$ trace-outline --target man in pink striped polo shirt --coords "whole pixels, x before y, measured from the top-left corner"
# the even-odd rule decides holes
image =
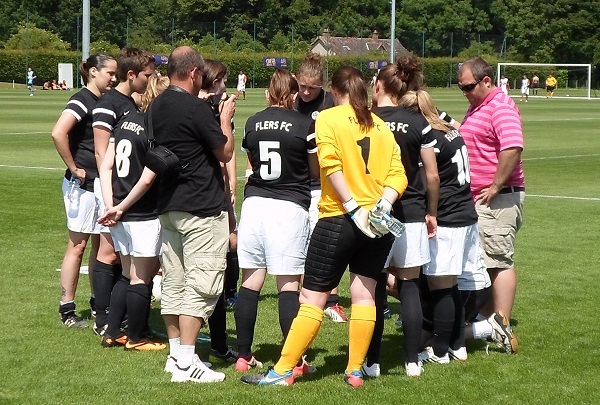
[[[464,169],[470,171],[471,189],[474,197],[479,218],[479,230],[484,259],[493,283],[493,300],[487,308],[488,312],[498,314],[510,339],[510,351],[515,352],[518,344],[509,326],[516,291],[517,279],[513,258],[516,235],[522,224],[525,192],[521,155],[523,148],[523,136],[520,114],[513,100],[495,86],[492,67],[479,56],[465,61],[459,69],[458,78],[459,87],[470,103],[460,130],[467,147],[470,166]]]

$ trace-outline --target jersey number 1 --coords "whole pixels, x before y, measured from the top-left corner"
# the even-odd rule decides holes
[[[457,165],[457,169],[458,173],[457,178],[459,185],[463,186],[467,183],[470,183],[470,170],[467,149],[465,145],[463,145],[460,150],[457,150],[451,161]]]
[[[368,136],[357,141],[357,143],[361,148],[361,153],[363,160],[365,164],[366,172],[366,174],[370,174],[368,167],[368,163],[370,150],[370,139]]]

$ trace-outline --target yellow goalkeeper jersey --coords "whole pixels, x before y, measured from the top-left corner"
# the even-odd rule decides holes
[[[316,120],[316,134],[322,191],[319,207],[319,218],[343,215],[345,211],[339,197],[328,180],[329,175],[338,171],[342,171],[346,183],[353,198],[365,209],[371,209],[381,197],[384,186],[391,187],[401,195],[407,187],[407,178],[400,157],[400,151],[393,134],[382,120],[373,113],[374,126],[366,133],[361,131],[353,109],[350,105],[341,105],[321,111]]]

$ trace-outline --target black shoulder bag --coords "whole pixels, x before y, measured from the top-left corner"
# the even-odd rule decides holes
[[[156,145],[154,137],[152,121],[151,106],[148,106],[147,113],[147,123],[148,137],[150,149],[147,151],[145,165],[155,173],[160,176],[178,174],[182,167],[179,158],[170,150],[164,146],[160,145]]]

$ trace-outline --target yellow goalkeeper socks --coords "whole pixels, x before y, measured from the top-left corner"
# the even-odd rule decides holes
[[[349,359],[346,371],[351,372],[351,371],[360,370],[370,344],[375,324],[376,316],[376,310],[375,306],[351,305],[351,315],[349,323]]]

